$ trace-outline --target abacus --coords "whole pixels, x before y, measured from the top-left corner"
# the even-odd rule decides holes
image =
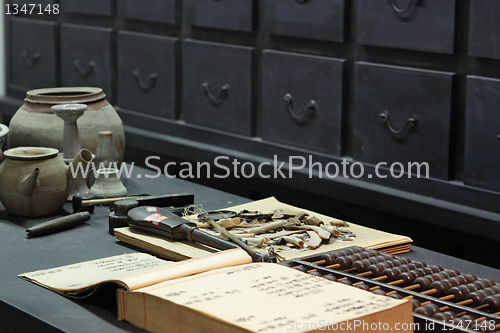
[[[356,246],[349,247],[289,260],[280,263],[305,273],[322,277],[329,280],[354,286],[370,292],[398,299],[408,299],[412,301],[415,326],[415,331],[421,332],[432,331],[471,332],[500,332],[500,285],[488,278],[479,278],[471,274],[465,274],[453,269],[446,269],[437,265],[429,265],[420,261],[412,261],[406,258],[399,258],[393,255]]]

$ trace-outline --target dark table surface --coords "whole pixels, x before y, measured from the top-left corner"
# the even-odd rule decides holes
[[[0,332],[51,332],[55,331],[78,332],[144,332],[128,323],[116,319],[116,306],[112,293],[81,300],[69,299],[17,277],[21,273],[50,268],[136,251],[119,243],[108,232],[108,207],[98,207],[90,220],[83,225],[69,230],[37,238],[27,239],[25,230],[41,222],[55,218],[31,219],[12,217],[0,206]],[[157,194],[183,192],[187,191],[195,195],[195,204],[201,204],[204,209],[211,210],[245,203],[251,200],[178,179],[168,179],[164,176],[157,178],[147,178],[143,175],[155,173],[141,168],[135,168],[132,178],[123,180],[130,194],[146,193]],[[444,267],[457,269],[462,272],[470,273],[500,281],[500,270],[495,269],[437,253],[413,245],[410,253],[400,255],[416,260],[421,260],[429,264],[438,264]],[[68,203],[64,209],[71,214],[71,207]]]

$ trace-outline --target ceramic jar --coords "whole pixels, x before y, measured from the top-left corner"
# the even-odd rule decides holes
[[[92,159],[92,152],[83,148],[69,166],[64,162],[57,149],[41,147],[18,147],[4,151],[5,160],[0,166],[0,200],[7,211],[13,215],[27,217],[49,216],[58,212],[66,202],[69,190],[68,185],[73,176],[77,174],[79,164],[81,170],[85,170]]]
[[[90,189],[90,193],[94,195],[97,198],[104,198],[121,197],[127,195],[127,189],[122,183],[118,175],[119,170],[114,168],[104,168],[102,169],[98,169],[96,173],[96,178],[94,183]]]
[[[98,132],[103,131],[112,131],[115,146],[122,162],[125,145],[125,136],[122,121],[114,108],[106,101],[105,96],[101,88],[89,87],[65,87],[61,88],[49,88],[32,90],[28,91],[25,102],[12,118],[9,125],[10,130],[6,147],[35,146],[51,147],[63,152],[63,136],[64,122],[51,111],[51,107],[58,104],[69,104],[78,103],[85,104],[89,107],[78,120],[78,130],[82,148],[95,152],[98,140]]]
[[[2,150],[2,147],[5,140],[6,139],[9,132],[9,128],[5,125],[4,124],[0,124],[0,150]]]

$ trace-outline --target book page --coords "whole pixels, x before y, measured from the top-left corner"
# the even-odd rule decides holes
[[[206,257],[174,263],[160,259],[144,253],[132,253],[79,263],[71,265],[21,274],[19,277],[30,281],[60,293],[68,295],[87,292],[103,282],[115,282],[130,290],[154,284],[159,282],[200,273],[223,267],[228,267],[252,262],[251,257],[243,250],[238,248],[220,252]]]
[[[118,281],[122,278],[129,275],[147,272],[153,269],[164,268],[175,263],[166,261],[144,253],[130,253],[70,265],[44,270],[40,270],[19,275],[19,277],[30,281],[60,293],[72,293],[76,294],[84,291],[106,281]]]
[[[266,263],[252,263],[238,268],[222,269],[190,277],[166,282],[138,290],[131,293],[144,293],[147,297],[142,305],[133,308],[137,309],[144,308],[145,328],[155,331],[154,327],[160,318],[167,320],[170,312],[180,313],[171,309],[163,312],[162,307],[158,307],[158,302],[147,301],[159,298],[202,312],[210,316],[253,332],[270,332],[309,331],[335,328],[334,324],[362,317],[367,322],[375,320],[390,322],[409,323],[413,321],[411,303],[407,300],[398,300],[374,294],[346,285],[303,273],[281,265]],[[383,313],[392,309],[396,309],[388,314]],[[188,321],[187,325],[197,325]]]

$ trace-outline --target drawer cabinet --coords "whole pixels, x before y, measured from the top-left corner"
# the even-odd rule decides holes
[[[12,18],[10,22],[10,85],[22,90],[27,90],[37,88],[58,86],[57,76],[56,35],[56,23],[38,20],[30,20],[19,18]]]
[[[268,50],[264,50],[262,54],[262,90],[260,94],[262,96],[261,111],[259,122],[261,137],[266,140],[326,153],[339,155],[341,146],[342,80],[343,60],[281,52]]]
[[[69,24],[63,24],[61,27],[61,64],[62,86],[93,86],[102,88],[107,97],[108,101],[113,102],[114,94],[112,90],[112,84],[115,74],[113,60],[111,53],[112,33],[113,29],[91,27]]]
[[[466,110],[466,117],[464,165],[464,184],[471,185],[495,191],[500,191],[500,115],[499,111],[500,101],[500,80],[480,77],[468,76],[467,81]]]
[[[176,70],[175,66],[176,44],[177,39],[166,37],[149,35],[130,32],[120,31],[118,35],[118,105],[123,108],[174,119],[175,115],[175,88]]]
[[[263,1],[264,15],[264,25],[266,32],[270,34],[339,42],[343,42],[344,32],[344,0],[325,0],[303,1],[277,0]]]
[[[469,55],[473,56],[500,59],[500,22],[499,18],[500,8],[500,2],[493,0],[471,0],[469,22]]]
[[[127,0],[121,0],[119,3],[120,7],[120,11],[125,18],[139,20],[171,24],[179,23],[180,9],[180,0],[151,0],[147,1]]]
[[[357,63],[355,71],[354,120],[353,149],[353,156],[356,160],[373,164],[385,161],[387,167],[396,162],[402,163],[407,172],[409,162],[428,163],[430,176],[434,178],[448,179],[450,124],[452,92],[452,82],[453,74],[441,72],[411,69],[362,63]]]
[[[185,40],[183,47],[184,60],[183,65],[183,109],[186,122],[242,135],[251,135],[252,114],[252,76],[253,48],[189,40]]]
[[[226,0],[222,1],[218,0],[184,0],[183,3],[185,15],[188,24],[195,26],[206,27],[231,30],[250,31],[254,30],[254,12],[256,12],[256,4],[254,0]]]
[[[99,15],[104,16],[113,16],[115,12],[115,0],[84,0],[86,1],[78,0],[60,0],[62,9],[66,12],[85,14]]]
[[[455,0],[358,0],[358,9],[357,24],[358,31],[357,42],[361,44],[406,49],[441,53],[452,54],[454,49]]]

